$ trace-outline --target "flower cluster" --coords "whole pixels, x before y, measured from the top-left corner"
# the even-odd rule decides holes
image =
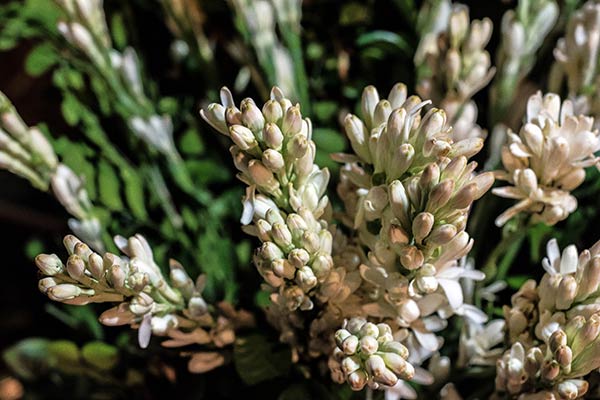
[[[128,46],[122,53],[113,48],[103,8],[103,0],[58,0],[68,20],[59,22],[58,29],[63,36],[68,42],[86,55],[106,81],[119,102],[124,114],[128,115],[127,121],[132,133],[151,148],[168,157],[171,161],[178,162],[179,158],[173,139],[173,127],[170,117],[157,115],[144,91],[138,57],[134,49]]]
[[[338,331],[335,343],[332,336],[344,320],[361,315],[349,325],[377,326],[366,320],[383,321],[391,336],[399,339],[408,350],[402,357],[417,365],[437,351],[443,341],[432,332],[445,328],[447,317],[457,313],[480,323],[486,319],[480,311],[464,302],[459,278],[482,280],[483,273],[459,265],[459,260],[469,252],[473,242],[464,230],[471,204],[489,189],[494,180],[492,173],[474,174],[476,164],[467,160],[481,149],[482,138],[470,138],[454,142],[443,110],[433,108],[421,116],[425,102],[415,96],[407,97],[405,85],[396,84],[387,99],[381,100],[374,86],[365,88],[362,100],[363,119],[352,115],[346,117],[345,130],[356,155],[337,154],[335,159],[344,162],[338,192],[346,206],[346,214],[340,216],[356,233],[356,238],[348,238],[333,226],[328,226],[329,208],[325,190],[330,174],[313,164],[315,151],[310,121],[301,117],[300,111],[275,87],[261,111],[251,99],[244,99],[238,109],[227,89],[221,91],[221,104],[212,104],[201,113],[206,121],[234,142],[231,152],[241,180],[248,185],[242,219],[245,231],[258,237],[263,242],[254,254],[255,265],[273,292],[267,314],[281,333],[281,339],[292,345],[296,359],[304,354],[315,356],[332,354],[336,344],[341,347],[345,331],[355,335],[361,328]],[[374,357],[375,378],[367,363],[350,367],[350,362],[335,357],[328,362],[337,381],[347,379],[356,391],[366,385],[387,387],[411,376],[395,365],[388,370],[379,368],[379,357]],[[294,310],[316,309],[320,311],[318,318],[308,321]],[[297,334],[307,323],[310,328],[308,342]],[[355,348],[343,350],[354,361]],[[362,340],[362,333],[343,343]],[[382,333],[372,337],[375,341],[389,336]],[[369,334],[363,341],[372,342]]]
[[[598,158],[593,154],[600,149],[600,141],[598,130],[593,129],[593,118],[581,115],[574,115],[572,103],[568,100],[562,103],[558,95],[550,93],[543,96],[539,92],[530,98],[527,104],[526,122],[517,134],[509,131],[507,144],[502,147],[502,160],[505,170],[496,172],[497,179],[508,181],[512,186],[493,188],[493,193],[499,196],[519,200],[519,202],[502,213],[496,220],[496,224],[500,226],[519,213],[531,214],[531,222],[542,222],[548,225],[553,225],[564,219],[577,208],[577,199],[569,193],[585,180],[585,168],[598,164]]]
[[[346,379],[353,390],[360,390],[366,385],[373,389],[378,389],[380,385],[391,386],[396,385],[399,379],[410,380],[414,375],[414,367],[406,361],[408,354],[408,349],[400,343],[394,340],[390,326],[384,323],[376,324],[368,322],[363,318],[356,317],[344,322],[343,328],[335,332],[336,347],[330,361],[333,379],[341,383]]]
[[[122,257],[108,252],[102,255],[93,251],[75,236],[69,235],[63,240],[69,256],[65,264],[56,254],[41,254],[36,257],[36,264],[44,276],[39,282],[39,289],[53,300],[67,304],[82,305],[92,303],[119,303],[112,308],[103,312],[99,319],[104,324],[110,326],[129,325],[138,330],[139,345],[143,348],[147,347],[152,335],[170,337],[161,344],[167,347],[179,347],[192,344],[209,345],[211,349],[192,354],[188,369],[193,372],[203,372],[224,363],[224,356],[215,350],[234,343],[235,329],[252,324],[252,317],[244,311],[236,312],[230,305],[223,303],[215,307],[206,303],[202,296],[205,278],[201,275],[194,283],[181,265],[172,259],[170,266],[170,284],[154,260],[152,250],[143,235],[136,235],[127,239],[120,236],[115,237],[115,243],[128,258]]]
[[[598,52],[600,48],[600,4],[593,0],[587,2],[579,9],[574,12],[568,22],[564,37],[558,40],[554,53],[556,61],[551,73],[549,83],[551,90],[560,90],[560,85],[566,81],[570,98],[577,113],[592,115],[596,118],[596,125],[600,114],[600,99],[597,94],[598,78]]]
[[[584,397],[589,387],[586,375],[600,367],[600,359],[596,353],[600,338],[600,308],[598,304],[598,290],[600,286],[600,242],[578,254],[574,245],[569,246],[561,253],[555,240],[550,240],[547,247],[547,256],[542,263],[546,271],[537,288],[534,281],[527,281],[512,300],[512,307],[505,307],[505,313],[508,327],[507,338],[510,347],[497,362],[496,388],[498,392],[525,399],[538,398],[542,395],[552,399],[572,399]]]
[[[285,304],[288,310],[313,309],[313,299],[320,287],[327,279],[333,267],[332,253],[332,237],[325,219],[329,203],[325,192],[329,179],[329,171],[314,164],[315,145],[311,138],[312,128],[310,120],[302,118],[299,105],[293,105],[277,87],[272,90],[270,100],[265,103],[261,111],[252,99],[244,99],[238,109],[228,89],[224,88],[220,91],[222,104],[212,103],[202,114],[203,118],[221,133],[229,137],[235,143],[230,149],[236,167],[240,172],[238,176],[247,186],[242,221],[245,231],[258,237],[263,244],[254,255],[255,265],[267,283],[276,291],[272,297],[273,302]]]
[[[28,127],[7,98],[0,91],[0,168],[7,170],[30,181],[33,186],[44,191],[51,190],[57,199],[74,218],[69,219],[69,227],[92,245],[95,249],[102,250],[103,246],[101,239],[101,228],[99,220],[94,214],[93,208],[84,185],[83,177],[78,176],[67,166],[59,162],[58,158],[51,144],[38,127]]]
[[[471,101],[472,96],[488,84],[496,71],[491,65],[490,54],[484,50],[492,34],[492,22],[488,19],[469,21],[469,9],[464,4],[442,1],[428,13],[422,12],[420,16],[422,24],[426,25],[414,59],[416,65],[420,66],[417,92],[421,97],[430,99],[446,111],[448,120],[453,127],[452,138],[457,141],[471,137],[483,137],[487,134],[476,123],[478,111],[475,102]]]
[[[392,326],[405,332],[412,362],[419,363],[438,349],[441,343],[432,332],[445,326],[444,319],[453,314],[479,314],[464,304],[459,278],[482,279],[482,274],[459,265],[458,260],[467,254],[473,244],[465,230],[470,205],[487,191],[493,183],[492,173],[474,174],[476,164],[467,160],[481,149],[482,138],[470,138],[455,142],[450,137],[451,128],[447,125],[445,111],[433,108],[421,116],[421,108],[428,103],[415,96],[407,97],[405,85],[397,84],[391,91],[387,99],[380,99],[374,87],[364,89],[362,101],[363,119],[350,114],[345,121],[345,129],[356,155],[338,155],[338,159],[346,163],[342,170],[338,191],[346,206],[346,211],[362,245],[368,249],[368,255],[359,269],[364,282],[361,294],[364,313],[375,318],[385,318]]]

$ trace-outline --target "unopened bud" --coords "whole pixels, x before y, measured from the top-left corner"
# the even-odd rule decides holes
[[[49,255],[47,254],[39,254],[35,259],[36,265],[44,275],[51,276],[61,273],[64,269],[62,262],[58,256],[54,254]]]

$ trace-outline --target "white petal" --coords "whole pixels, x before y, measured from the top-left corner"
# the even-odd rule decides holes
[[[560,262],[560,273],[564,275],[567,274],[575,273],[577,269],[578,261],[578,254],[575,245],[570,245],[563,250],[562,256]]]
[[[463,296],[462,289],[460,285],[457,281],[445,279],[438,279],[438,281],[445,293],[449,303],[452,308],[455,309],[459,308],[463,303]]]

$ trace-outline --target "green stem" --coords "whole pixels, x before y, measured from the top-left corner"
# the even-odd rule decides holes
[[[302,45],[299,30],[287,25],[281,27],[282,35],[288,49],[292,58],[294,69],[296,87],[299,100],[304,112],[308,115],[310,114],[309,89],[309,85],[304,63]]]
[[[527,226],[526,228],[520,219],[515,228],[503,235],[502,239],[496,246],[489,255],[482,269],[482,270],[486,275],[485,283],[497,280],[501,280],[505,278],[511,265],[519,250],[528,232]]]

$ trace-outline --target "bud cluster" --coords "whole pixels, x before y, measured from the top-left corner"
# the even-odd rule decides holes
[[[534,281],[527,281],[512,299],[513,308],[505,307],[504,311],[507,323],[507,339],[511,347],[497,363],[496,389],[515,397],[524,398],[542,393],[557,399],[573,399],[583,397],[588,389],[587,375],[600,367],[600,358],[597,353],[600,342],[600,308],[597,304],[600,285],[600,242],[578,254],[574,245],[569,246],[561,253],[554,238],[547,245],[547,256],[542,263],[546,271],[537,288]]]
[[[360,317],[356,317],[345,321],[342,329],[338,330],[335,334],[336,345],[329,363],[333,379],[339,382],[347,381],[353,390],[362,390],[367,384],[370,389],[378,389],[381,385],[390,387],[396,385],[399,380],[409,380],[413,378],[415,371],[413,366],[407,361],[408,349],[400,343],[394,340],[390,326],[384,323],[373,324]]]
[[[600,83],[598,73],[598,53],[600,49],[600,3],[595,0],[590,0],[572,14],[567,24],[565,36],[558,40],[554,53],[556,61],[553,67],[549,82],[550,90],[558,91],[565,80],[567,85],[569,98],[573,101],[574,107],[577,113],[592,115],[596,118],[596,125],[600,114],[600,100],[596,89]]]
[[[48,190],[51,178],[58,165],[58,159],[51,145],[41,131],[36,127],[28,127],[21,118],[6,96],[0,91],[0,168],[9,170],[13,173],[29,180],[33,186],[44,191]]]
[[[236,311],[227,303],[220,303],[216,308],[207,304],[202,295],[205,279],[202,275],[194,282],[179,263],[171,259],[169,283],[154,260],[151,248],[145,238],[139,234],[127,239],[120,236],[115,237],[115,243],[127,257],[121,257],[108,252],[102,255],[92,251],[88,245],[71,235],[64,237],[64,244],[70,256],[64,264],[56,254],[41,254],[36,257],[36,265],[44,276],[39,282],[39,289],[51,299],[67,304],[80,305],[92,303],[119,303],[114,307],[103,312],[98,319],[107,326],[129,325],[138,329],[138,341],[142,348],[147,347],[152,334],[170,338],[162,343],[165,347],[180,347],[192,344],[209,345],[216,349],[232,344],[235,338],[234,329],[253,324],[252,316],[243,311]],[[191,372],[203,372],[223,364],[224,357],[215,351],[193,353],[189,365]]]
[[[347,217],[343,218],[356,230],[359,243],[369,249],[359,268],[362,284],[355,294],[359,298],[365,315],[387,322],[410,351],[410,362],[417,365],[437,351],[443,342],[433,333],[446,327],[445,319],[454,314],[485,320],[480,311],[464,303],[459,278],[481,280],[484,274],[459,265],[458,261],[470,251],[473,242],[464,230],[471,204],[490,188],[494,179],[491,173],[474,174],[476,163],[467,160],[482,148],[482,138],[468,138],[454,143],[444,110],[432,108],[422,115],[421,110],[426,103],[416,96],[408,97],[404,84],[396,84],[386,99],[380,99],[377,90],[371,86],[364,90],[361,104],[363,118],[347,115],[344,128],[356,155],[336,155],[337,160],[346,163],[341,170],[338,191],[346,207]]]
[[[60,0],[59,4],[67,16],[67,21],[61,21],[58,25],[59,31],[67,41],[86,55],[109,84],[121,106],[122,111],[126,114],[127,121],[132,133],[151,148],[168,157],[172,161],[179,162],[179,157],[173,141],[173,127],[169,116],[157,116],[144,91],[138,57],[134,49],[130,47],[125,48],[122,53],[112,47],[111,41],[103,8],[103,0]]]
[[[36,127],[27,126],[8,99],[0,91],[0,167],[29,180],[34,187],[44,191],[51,189],[56,198],[73,217],[69,221],[70,228],[87,241],[96,249],[103,249],[103,244],[101,240],[101,228],[99,220],[94,214],[91,203],[82,178],[78,176],[67,166],[59,162],[56,154],[52,146],[41,131]]]
[[[247,232],[258,237],[262,243],[255,253],[254,262],[266,282],[278,292],[272,295],[273,301],[284,303],[289,310],[313,308],[312,297],[321,283],[325,282],[333,267],[332,252],[332,236],[323,217],[329,204],[325,193],[329,179],[328,169],[320,169],[314,164],[315,152],[310,119],[302,118],[299,105],[293,105],[276,86],[271,93],[271,98],[260,110],[251,98],[242,100],[239,109],[234,103],[231,93],[225,87],[221,91],[221,104],[213,103],[200,112],[204,119],[221,133],[229,137],[235,144],[230,148],[235,166],[240,172],[237,177],[248,185],[244,202],[243,223]]]
[[[446,111],[453,127],[452,138],[456,141],[472,137],[483,137],[487,134],[476,123],[478,109],[471,97],[489,83],[495,71],[491,64],[490,54],[484,50],[492,34],[492,22],[487,18],[470,22],[468,6],[444,0],[437,13],[429,13],[426,7],[421,13],[420,18],[435,19],[437,23],[426,24],[430,31],[421,31],[421,40],[414,60],[419,72],[417,92],[421,97],[430,99]],[[448,16],[442,10],[450,10]]]
[[[579,186],[585,180],[585,168],[598,164],[599,159],[594,153],[600,149],[599,131],[593,128],[593,118],[580,115],[574,116],[572,103],[568,100],[562,103],[558,95],[551,93],[542,96],[540,91],[529,98],[527,105],[526,122],[517,134],[509,131],[507,144],[502,147],[502,162],[505,170],[496,172],[496,178],[507,181],[513,185],[493,189],[493,193],[499,196],[519,200],[519,202],[502,213],[496,220],[497,226],[502,226],[510,219],[520,213],[531,214],[532,222],[542,222],[548,225],[553,225],[564,219],[577,208],[576,198],[569,193]]]
[[[491,91],[491,99],[493,110],[500,117],[505,117],[504,113],[510,108],[517,93],[517,87],[520,82],[529,72],[534,64],[536,53],[558,18],[559,8],[554,0],[519,1],[516,9],[509,9],[504,13],[501,23],[501,42],[497,56],[498,73]]]

